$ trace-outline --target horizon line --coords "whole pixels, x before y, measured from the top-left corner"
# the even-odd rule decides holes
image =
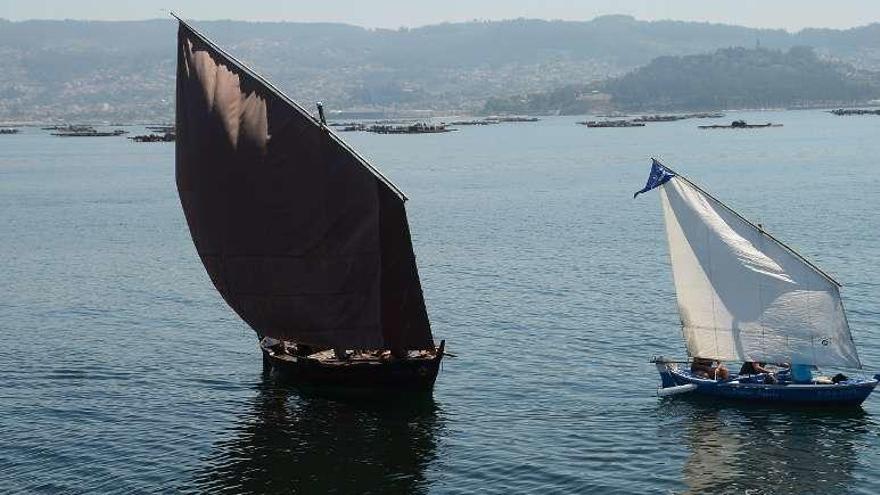
[[[793,30],[782,27],[759,27],[740,24],[701,20],[669,19],[655,19],[651,20],[641,19],[628,14],[604,14],[588,19],[569,19],[530,17],[520,17],[489,19],[476,18],[467,20],[445,20],[432,23],[408,26],[389,27],[379,26],[369,26],[346,21],[298,20],[287,19],[277,20],[220,18],[197,19],[181,15],[181,17],[193,22],[236,22],[258,24],[315,24],[344,25],[373,31],[384,30],[388,31],[411,30],[429,27],[460,24],[500,23],[518,21],[534,21],[572,23],[590,23],[605,18],[625,18],[642,23],[678,23],[712,25],[744,28],[748,29],[770,31],[781,31],[791,34],[797,34],[803,31],[814,30],[845,31],[869,27],[880,23],[877,21],[845,27],[820,27],[808,26]],[[0,22],[20,23],[35,22],[83,22],[110,23],[163,21],[167,20],[172,21],[176,20],[166,12],[167,18],[160,16],[147,18],[129,19],[50,18],[36,18],[14,19],[0,17]]]

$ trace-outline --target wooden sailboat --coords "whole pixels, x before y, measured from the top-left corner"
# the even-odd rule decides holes
[[[327,127],[284,94],[175,15],[179,22],[176,103],[176,176],[179,195],[195,247],[212,282],[229,306],[254,329],[260,341],[265,368],[302,384],[324,387],[431,390],[444,354],[444,343],[434,344],[415,261],[404,204],[407,198],[397,187]]]
[[[837,282],[822,270],[760,227],[752,223],[687,179],[654,160],[647,186],[636,194],[659,188],[683,333],[689,357],[699,361],[687,368],[661,357],[654,360],[661,379],[660,396],[684,393],[771,403],[793,403],[824,406],[857,405],[864,401],[877,385],[880,375],[867,379],[852,379],[841,373],[832,379],[816,373],[819,367],[861,371],[862,367],[848,324]],[[724,361],[741,361],[745,363],[780,363],[779,370],[725,375],[717,364]]]

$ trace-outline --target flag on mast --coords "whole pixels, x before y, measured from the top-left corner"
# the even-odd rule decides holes
[[[668,182],[672,177],[676,176],[676,174],[664,166],[658,161],[652,157],[652,166],[650,174],[646,184],[644,188],[634,193],[633,197],[634,199],[641,193],[647,192]]]

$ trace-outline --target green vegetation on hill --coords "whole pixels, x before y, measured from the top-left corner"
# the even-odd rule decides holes
[[[588,85],[569,86],[548,92],[488,100],[484,108],[485,113],[512,113],[575,114],[613,110],[708,110],[740,108],[796,107],[857,104],[880,96],[880,79],[876,73],[856,71],[852,66],[820,59],[812,48],[794,47],[786,52],[768,49],[726,48],[708,54],[658,57],[645,66],[619,77]]]
[[[552,115],[556,114],[571,115],[613,110],[610,100],[610,95],[600,92],[601,85],[569,85],[546,92],[533,93],[506,97],[495,97],[489,98],[483,108],[483,113],[488,115],[503,114],[534,115]]]
[[[795,47],[786,52],[764,49],[729,48],[708,54],[679,57],[659,57],[644,67],[611,81],[607,88],[615,104],[628,109],[705,109],[791,107],[816,105],[857,103],[878,96],[877,87],[864,80],[853,76],[851,67],[820,60],[811,48]]]
[[[196,26],[241,60],[262,73],[297,100],[311,107],[315,101],[324,101],[327,110],[476,112],[491,96],[548,92],[550,102],[534,101],[535,108],[553,108],[552,100],[568,98],[565,107],[606,105],[607,96],[589,91],[582,93],[551,90],[578,82],[589,82],[621,75],[662,56],[690,55],[732,46],[752,46],[759,40],[762,46],[785,50],[798,45],[814,46],[819,55],[839,60],[863,70],[880,70],[880,23],[847,30],[803,30],[798,33],[696,22],[659,21],[647,22],[617,15],[581,22],[518,19],[510,21],[450,23],[400,30],[370,29],[341,24],[216,21],[195,22]],[[169,121],[173,114],[176,25],[171,19],[144,21],[32,21],[12,22],[0,20],[0,120]]]

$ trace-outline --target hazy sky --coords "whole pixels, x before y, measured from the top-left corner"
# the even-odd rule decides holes
[[[587,20],[603,14],[628,14],[643,20],[670,19],[704,21],[795,30],[805,27],[847,28],[880,21],[880,0],[554,0],[309,0],[52,0],[0,0],[0,17],[13,20],[34,19],[144,19],[161,17],[164,9],[173,9],[188,18],[202,20],[217,19],[342,22],[364,26],[394,28],[405,26],[417,26],[447,21],[463,21],[477,19],[507,19],[520,17],[552,19]]]

